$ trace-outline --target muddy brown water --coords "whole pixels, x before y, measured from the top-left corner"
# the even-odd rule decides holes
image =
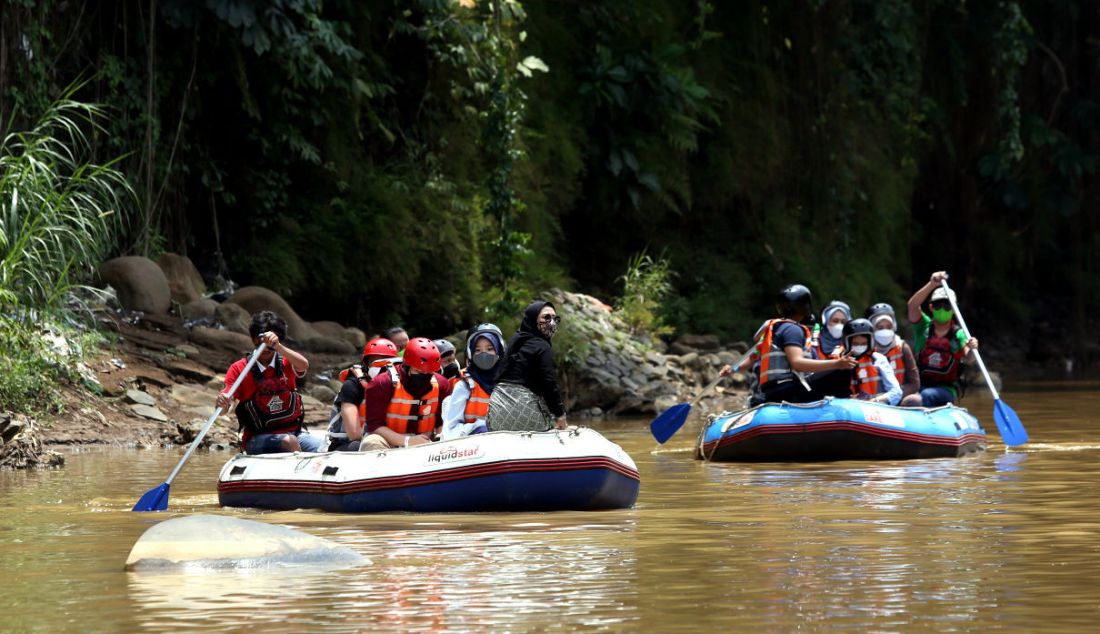
[[[168,514],[130,513],[139,494],[162,482],[183,451],[100,450],[71,454],[62,472],[0,474],[0,563],[4,590],[0,597],[0,631],[364,630],[395,631],[789,631],[1097,631],[1100,615],[1100,519],[1095,506],[1100,483],[1100,439],[1097,427],[1100,383],[1027,385],[1002,395],[1020,414],[1033,442],[1007,453],[993,425],[991,400],[973,396],[963,404],[977,414],[992,438],[987,453],[964,459],[802,464],[707,464],[690,459],[695,420],[656,454],[644,420],[622,420],[594,425],[633,455],[642,475],[642,492],[634,509],[607,512],[530,514],[354,515],[221,509],[216,502],[215,477],[228,454],[196,454],[173,485]],[[350,546],[373,560],[370,566],[333,571],[299,569],[177,574],[123,573],[127,552],[146,528],[167,517],[200,512],[227,514],[293,526]]]

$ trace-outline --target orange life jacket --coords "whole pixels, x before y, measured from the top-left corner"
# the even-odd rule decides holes
[[[394,392],[386,411],[385,423],[388,428],[400,434],[419,434],[430,433],[435,429],[439,404],[440,387],[434,373],[431,378],[431,388],[427,394],[420,398],[413,397],[402,385],[398,376],[392,376]]]
[[[468,424],[485,419],[489,410],[490,394],[486,391],[471,377],[466,376],[464,371],[463,375],[456,380],[464,380],[470,392],[464,411],[464,422]]]
[[[875,366],[873,353],[868,352],[857,359],[858,364],[853,371],[853,377],[851,383],[852,396],[857,396],[861,393],[872,396],[882,393],[883,382],[879,374],[878,368]]]
[[[809,328],[792,320],[783,318],[778,318],[766,321],[757,332],[756,337],[755,354],[759,359],[759,384],[760,388],[772,381],[780,381],[794,378],[785,351],[773,343],[774,328],[784,322],[795,324],[801,328],[804,334],[803,353],[803,358],[811,358],[811,333]]]
[[[899,384],[904,383],[905,377],[905,367],[903,351],[903,343],[899,338],[895,337],[895,341],[892,347],[885,352],[879,351],[890,361],[894,368],[894,372]]]

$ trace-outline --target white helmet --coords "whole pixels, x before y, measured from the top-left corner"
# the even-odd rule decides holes
[[[940,300],[944,300],[948,299],[952,304],[956,304],[956,295],[953,290],[940,286],[933,291],[930,298],[931,303]]]

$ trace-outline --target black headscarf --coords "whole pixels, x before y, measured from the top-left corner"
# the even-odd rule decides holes
[[[535,301],[528,306],[518,330],[510,341],[501,373],[498,378],[498,383],[516,383],[525,386],[537,395],[545,399],[547,406],[555,417],[564,416],[565,410],[557,380],[550,340],[538,327],[538,314],[547,306],[554,305],[544,301]]]
[[[538,337],[550,343],[550,339],[541,332],[538,326],[538,317],[543,308],[550,306],[556,308],[551,302],[538,300],[531,303],[525,310],[519,329],[513,337],[508,347],[509,350],[515,350],[517,345],[532,337]]]

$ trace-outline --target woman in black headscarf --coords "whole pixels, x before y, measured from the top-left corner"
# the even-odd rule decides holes
[[[491,431],[505,430],[518,431],[544,431],[554,428],[565,429],[567,425],[564,405],[558,385],[550,341],[562,321],[552,303],[536,300],[527,307],[519,329],[509,343],[501,372],[491,398],[486,422]]]

